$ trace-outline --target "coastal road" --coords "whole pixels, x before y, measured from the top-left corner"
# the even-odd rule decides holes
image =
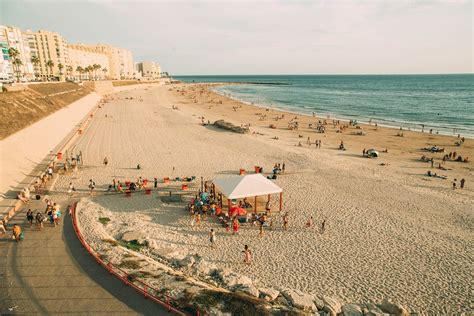
[[[60,314],[79,315],[89,314],[100,315],[132,315],[136,314],[147,315],[170,315],[156,304],[146,299],[108,273],[91,258],[79,242],[74,232],[70,217],[66,215],[63,222],[56,229],[46,222],[44,230],[40,231],[34,226],[30,229],[26,219],[26,208],[43,212],[44,203],[35,201],[26,205],[8,224],[8,236],[0,235],[0,247],[2,255],[0,259],[0,315],[15,314],[56,315]],[[18,243],[10,239],[13,224],[20,224],[25,233],[25,240]],[[65,210],[70,202],[62,200],[61,204]]]

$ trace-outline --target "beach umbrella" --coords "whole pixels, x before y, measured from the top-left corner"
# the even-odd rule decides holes
[[[240,207],[232,207],[229,212],[229,216],[242,216],[247,214],[246,210]]]

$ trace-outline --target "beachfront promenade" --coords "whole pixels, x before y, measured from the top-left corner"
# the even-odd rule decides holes
[[[0,260],[0,314],[40,314],[44,315],[63,314],[108,314],[112,315],[133,314],[155,315],[168,314],[157,305],[141,296],[113,276],[109,274],[90,257],[77,238],[73,229],[70,216],[66,214],[60,226],[54,228],[49,222],[45,223],[45,228],[41,231],[34,225],[30,229],[25,216],[27,209],[43,211],[45,202],[34,201],[24,206],[7,225],[8,230],[15,224],[20,224],[25,232],[25,240],[17,243],[10,239],[11,231],[6,235],[0,235],[0,247],[4,255]],[[62,204],[64,209],[72,202],[63,200]]]

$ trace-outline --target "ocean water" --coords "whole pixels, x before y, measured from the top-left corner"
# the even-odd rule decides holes
[[[376,122],[380,125],[409,128],[413,130],[420,130],[423,123],[425,132],[432,128],[434,132],[451,135],[456,134],[474,138],[474,74],[457,74],[453,75],[287,75],[275,76],[271,75],[253,76],[179,76],[174,78],[186,82],[238,82],[242,85],[227,85],[216,87],[215,91],[241,101],[265,107],[272,107],[305,114],[315,113],[319,116],[328,116],[341,119],[354,119],[360,122]]]

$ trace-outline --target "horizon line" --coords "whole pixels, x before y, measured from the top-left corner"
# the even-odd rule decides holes
[[[387,76],[394,76],[401,75],[405,76],[414,75],[412,76],[421,75],[474,75],[474,72],[454,72],[452,73],[365,73],[353,74],[349,73],[345,74],[344,73],[338,74],[323,73],[319,74],[303,74],[291,73],[283,74],[285,73],[279,74],[170,74],[171,77],[175,76],[186,77],[198,77],[211,76],[215,77],[220,76],[382,76],[380,75]]]

